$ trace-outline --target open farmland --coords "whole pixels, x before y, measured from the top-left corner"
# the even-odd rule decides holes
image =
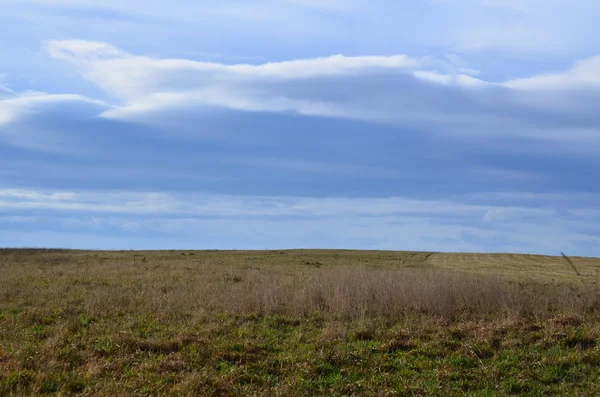
[[[571,258],[572,264],[563,258],[527,255],[314,250],[268,251],[153,251],[145,252],[34,250],[0,250],[0,395],[72,394],[109,396],[122,395],[432,395],[600,395],[600,259]]]

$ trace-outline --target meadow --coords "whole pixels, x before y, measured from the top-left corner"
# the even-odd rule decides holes
[[[48,395],[141,396],[210,396],[263,395],[397,396],[600,395],[600,259],[526,255],[322,250],[251,251],[93,251],[0,249],[0,396]]]

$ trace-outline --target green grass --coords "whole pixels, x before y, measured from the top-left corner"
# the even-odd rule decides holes
[[[506,283],[511,293],[571,291],[571,299],[591,300],[589,289],[595,287],[599,259],[573,258],[583,278],[578,278],[561,258],[528,256],[336,251],[197,252],[108,252],[0,250],[0,395],[131,395],[135,396],[200,395],[341,395],[399,396],[600,395],[600,314],[596,300],[583,306],[533,307],[533,311],[488,311],[485,306],[471,306],[458,302],[452,310],[434,314],[407,306],[386,314],[365,305],[365,310],[349,317],[319,306],[285,308],[258,305],[267,298],[285,303],[293,293],[308,293],[303,280],[335,280],[337,273],[345,283],[352,282],[356,268],[360,275],[408,268],[406,275],[418,281],[418,274],[475,275],[485,284],[489,273]],[[423,278],[423,294],[433,281],[460,282],[451,278]],[[246,297],[258,306],[233,301]],[[357,297],[366,300],[370,290]],[[463,288],[476,288],[470,281]]]
[[[203,322],[171,325],[136,316],[108,317],[92,322],[59,318],[47,325],[45,334],[39,334],[39,319],[24,321],[17,316],[12,322],[19,324],[19,343],[3,346],[0,394],[82,393],[109,395],[242,395],[284,394],[289,395],[456,395],[465,394],[486,396],[515,394],[598,395],[600,391],[600,352],[596,344],[599,334],[594,324],[564,325],[548,322],[536,326],[465,323],[447,326],[416,321],[412,324],[391,324],[384,322],[333,324],[318,318],[296,320],[278,316],[244,318],[221,316]],[[68,329],[63,329],[63,322],[69,323]]]

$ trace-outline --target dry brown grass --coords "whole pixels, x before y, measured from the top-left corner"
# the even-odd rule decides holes
[[[400,267],[395,265],[373,267],[364,263],[345,266],[327,266],[317,261],[306,261],[301,265],[285,263],[279,266],[255,264],[225,264],[201,257],[189,260],[190,256],[173,254],[169,260],[141,254],[130,254],[125,261],[108,260],[99,254],[90,254],[86,257],[63,252],[14,252],[4,258],[0,283],[0,300],[21,306],[48,308],[67,303],[67,307],[94,315],[104,315],[109,312],[126,313],[143,311],[162,318],[202,317],[208,313],[221,312],[237,315],[285,315],[295,317],[306,317],[317,314],[328,318],[351,320],[379,317],[394,320],[410,315],[428,315],[448,320],[481,319],[494,317],[518,320],[524,318],[545,319],[560,313],[585,314],[597,311],[599,307],[598,286],[585,280],[580,284],[547,280],[518,282],[512,277],[503,277],[497,274],[488,275],[423,266]]]

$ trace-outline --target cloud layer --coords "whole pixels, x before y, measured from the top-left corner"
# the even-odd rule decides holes
[[[341,118],[388,124],[442,134],[507,134],[562,141],[598,141],[600,117],[596,110],[600,102],[600,71],[598,57],[580,61],[567,71],[499,82],[488,82],[458,71],[451,63],[430,58],[415,59],[404,55],[350,57],[339,55],[330,57],[258,64],[227,64],[179,59],[161,59],[130,54],[106,43],[83,41],[50,41],[46,47],[51,57],[71,63],[85,78],[99,87],[114,101],[114,108],[104,111],[100,116],[115,119],[166,123],[195,117],[202,108],[219,107],[242,111],[267,112],[290,112],[305,115]]]
[[[0,222],[17,232],[11,241],[31,241],[50,222],[61,224],[64,233],[85,233],[106,239],[117,231],[131,237],[150,236],[153,248],[168,247],[167,243],[152,240],[161,235],[168,243],[176,236],[188,244],[196,240],[189,248],[230,248],[233,240],[238,248],[253,247],[262,243],[261,248],[306,247],[333,247],[350,248],[358,244],[361,248],[483,251],[487,250],[533,252],[586,251],[585,244],[596,245],[600,240],[595,233],[600,214],[591,215],[589,207],[564,207],[572,200],[568,197],[554,196],[545,208],[531,206],[532,195],[515,195],[524,202],[518,206],[501,206],[488,203],[501,196],[496,194],[461,197],[454,200],[416,200],[399,197],[379,198],[337,198],[222,196],[190,194],[144,193],[113,191],[70,191],[1,189],[0,194]],[[81,248],[97,248],[95,244],[85,245]],[[227,236],[227,240],[216,243],[221,236]],[[584,202],[594,197],[580,197]]]
[[[46,49],[54,59],[70,64],[78,74],[104,92],[106,97],[100,100],[78,94],[26,92],[19,94],[0,86],[0,123],[5,125],[32,114],[54,111],[58,106],[77,106],[89,108],[86,114],[117,120],[140,122],[169,128],[186,124],[217,108],[239,111],[285,113],[373,122],[450,136],[479,135],[507,135],[581,145],[586,151],[598,149],[600,137],[600,116],[596,110],[600,104],[600,58],[594,57],[579,61],[566,70],[497,82],[490,82],[473,76],[475,71],[459,67],[453,62],[430,57],[414,58],[404,55],[380,56],[335,56],[256,64],[231,64],[133,55],[107,43],[81,40],[48,41]]]

